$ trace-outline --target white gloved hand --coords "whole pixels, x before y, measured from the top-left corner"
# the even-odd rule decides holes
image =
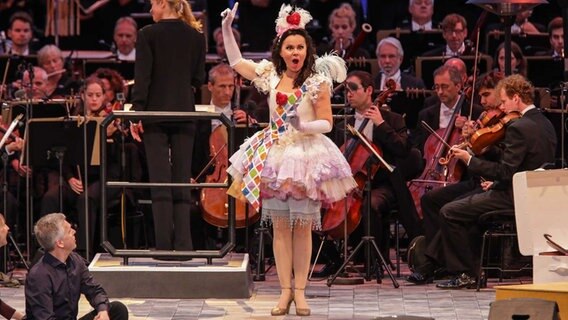
[[[301,132],[310,134],[321,133],[326,133],[331,131],[332,127],[329,121],[325,120],[302,121],[295,112],[288,115],[288,122],[297,130]]]
[[[234,36],[232,29],[232,24],[237,12],[238,7],[238,3],[237,1],[232,9],[227,8],[221,13],[222,21],[222,32],[226,55],[228,60],[231,67],[233,67],[242,60],[242,56],[239,48]]]

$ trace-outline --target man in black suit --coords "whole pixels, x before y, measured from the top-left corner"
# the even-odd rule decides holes
[[[381,109],[373,103],[372,95],[374,91],[371,74],[363,71],[354,71],[348,74],[346,82],[348,90],[347,95],[348,101],[355,109],[355,117],[347,121],[383,151],[383,159],[391,165],[396,165],[399,160],[407,158],[410,154],[411,147],[408,138],[406,125],[403,117],[396,113]],[[408,234],[417,235],[421,233],[418,217],[410,197],[403,175],[409,170],[416,170],[416,168],[397,168],[391,173],[382,166],[372,179],[371,204],[371,229],[384,257],[388,259],[388,242],[389,238],[388,219],[390,210],[395,206],[399,207],[400,220]],[[336,138],[338,142],[342,142],[343,132],[338,129]],[[367,124],[362,128],[362,124],[368,119]],[[337,128],[342,128],[342,124],[338,124]]]
[[[439,188],[435,188],[425,193],[420,199],[420,205],[423,215],[423,225],[424,235],[413,239],[409,247],[411,248],[408,253],[408,261],[409,267],[413,273],[407,277],[407,281],[417,284],[429,283],[434,277],[443,274],[442,269],[436,270],[434,265],[429,261],[424,259],[424,249],[430,242],[434,241],[436,235],[440,229],[441,220],[440,209],[446,204],[457,199],[476,193],[482,192],[481,181],[480,176],[462,175],[461,181]],[[497,72],[491,72],[479,80],[476,90],[479,95],[482,106],[487,114],[495,115],[499,113],[500,98],[496,92],[495,88],[497,84],[503,77],[501,73]],[[466,140],[475,132],[474,125],[474,121],[470,120],[465,123],[462,129],[462,135]],[[486,152],[483,158],[490,159],[497,162],[499,154]]]
[[[424,151],[424,145],[430,133],[421,125],[422,121],[426,122],[432,129],[436,130],[446,128],[450,125],[450,120],[454,112],[459,112],[456,116],[454,126],[460,130],[470,114],[470,105],[466,100],[465,96],[461,94],[463,79],[462,75],[455,67],[444,65],[434,71],[434,89],[440,102],[423,109],[418,116],[418,126],[414,133],[414,145],[418,147],[421,151]],[[473,105],[471,112],[471,119],[477,119],[483,110],[479,105]]]
[[[434,0],[409,0],[408,11],[410,14],[410,20],[404,21],[402,22],[401,27],[408,30],[417,32],[418,31],[430,31],[434,29],[438,29],[438,24],[432,21],[434,10]]]
[[[33,21],[30,15],[25,12],[15,12],[10,18],[10,23],[7,31],[7,35],[11,40],[10,44],[5,48],[0,47],[0,53],[25,56],[37,53],[29,46],[33,37]],[[2,51],[6,48],[6,52]]]
[[[404,56],[404,52],[401,44],[399,40],[393,37],[387,37],[380,41],[376,49],[377,61],[381,71],[378,76],[374,79],[374,87],[382,91],[385,90],[387,81],[391,79],[395,81],[397,91],[403,91],[409,88],[418,89],[425,89],[424,81],[409,74],[403,73],[400,69]],[[419,112],[422,106],[422,99],[405,99],[407,95],[403,94],[394,96],[389,104],[392,110],[400,114],[406,114],[406,121],[409,128],[414,129],[416,124],[416,120]]]
[[[538,52],[534,55],[541,56],[547,56],[555,58],[560,59],[564,57],[564,41],[563,18],[561,17],[556,17],[549,22],[547,30],[549,35],[550,50]]]
[[[521,75],[512,75],[499,82],[497,89],[502,103],[501,110],[507,113],[514,112],[521,112],[521,118],[511,123],[506,129],[505,137],[502,143],[505,147],[500,161],[496,162],[489,161],[471,155],[465,150],[453,148],[453,155],[468,165],[468,170],[473,174],[480,175],[493,182],[484,185],[484,192],[475,194],[446,204],[440,211],[441,218],[441,226],[438,241],[430,243],[426,251],[426,255],[435,262],[445,266],[448,271],[456,276],[447,282],[437,284],[438,288],[453,289],[473,286],[476,282],[475,277],[478,267],[475,263],[476,259],[473,253],[476,246],[471,240],[468,232],[472,226],[476,226],[479,216],[484,213],[496,210],[514,208],[512,181],[514,173],[536,169],[547,163],[554,161],[556,137],[552,124],[533,104],[534,87]]]
[[[424,53],[422,56],[442,56],[453,57],[457,56],[468,55],[472,53],[472,47],[466,46],[465,42],[468,32],[466,19],[462,16],[458,14],[449,14],[442,20],[441,26],[443,33],[442,35],[446,42],[446,45],[431,50]]]

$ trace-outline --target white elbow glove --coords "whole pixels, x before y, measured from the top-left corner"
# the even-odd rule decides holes
[[[222,32],[225,49],[228,61],[231,67],[233,67],[242,60],[242,56],[239,48],[234,36],[232,29],[232,23],[236,14],[238,7],[238,3],[237,1],[232,9],[226,8],[221,14],[222,18]]]
[[[291,125],[297,130],[301,132],[310,134],[321,133],[326,133],[331,131],[332,127],[330,121],[319,119],[321,120],[305,121],[307,122],[301,121],[297,115],[294,114],[288,117],[290,125]]]

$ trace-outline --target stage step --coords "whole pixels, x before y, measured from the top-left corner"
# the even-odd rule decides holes
[[[190,261],[160,261],[149,258],[129,258],[129,265],[122,265],[123,259],[113,257],[107,253],[98,253],[89,266],[89,270],[112,298],[121,298],[125,297],[138,298],[174,298],[178,299],[195,298],[204,299],[208,298],[231,299],[238,299],[249,298],[252,294],[254,284],[250,270],[248,254],[228,254],[224,259],[213,259],[212,265],[207,265],[205,259],[194,259]]]
[[[536,298],[554,301],[556,301],[559,307],[560,319],[568,319],[568,282],[554,282],[556,283],[533,284],[515,285],[495,286],[496,292],[496,300],[502,300],[516,298]]]

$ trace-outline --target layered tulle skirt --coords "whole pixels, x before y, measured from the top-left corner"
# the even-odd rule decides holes
[[[296,221],[311,221],[316,229],[320,226],[320,204],[329,204],[344,198],[356,187],[349,165],[340,151],[334,143],[323,134],[305,134],[291,129],[285,133],[270,149],[261,174],[261,185],[262,215],[265,222],[277,217],[288,217],[292,223]],[[242,177],[245,171],[246,159],[245,152],[250,140],[246,140],[230,159],[231,164],[227,171],[237,181],[242,181]]]

